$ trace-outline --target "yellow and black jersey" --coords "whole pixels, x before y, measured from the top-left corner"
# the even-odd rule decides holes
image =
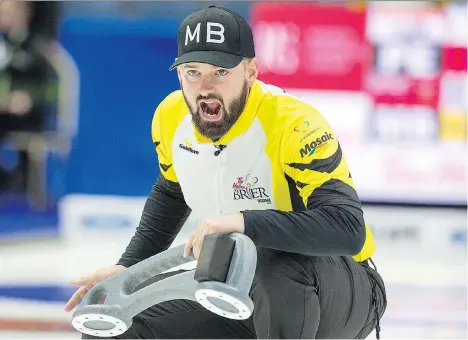
[[[239,119],[226,135],[215,142],[200,135],[193,125],[190,113],[181,91],[172,92],[157,108],[152,122],[152,137],[157,153],[161,176],[153,191],[164,192],[167,196],[160,205],[166,205],[167,211],[163,214],[160,210],[152,215],[162,217],[154,226],[166,240],[172,239],[190,211],[199,220],[224,214],[244,213],[245,232],[258,246],[313,255],[352,255],[356,261],[364,261],[373,254],[375,247],[370,228],[365,224],[360,201],[354,187],[353,180],[340,144],[333,130],[324,118],[315,108],[275,87],[257,80],[251,88],[245,109]],[[170,213],[170,209],[176,209],[181,217],[170,216],[172,227],[162,216]],[[146,204],[156,204],[156,198]],[[162,247],[168,247],[167,240]]]

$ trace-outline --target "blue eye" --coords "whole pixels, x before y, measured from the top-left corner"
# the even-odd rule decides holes
[[[228,72],[226,70],[222,69],[218,70],[217,70],[216,74],[218,75],[222,75],[223,76],[228,74]]]

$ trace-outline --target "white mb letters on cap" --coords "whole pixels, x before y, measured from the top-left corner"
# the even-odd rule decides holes
[[[220,44],[224,42],[225,38],[224,34],[225,30],[223,25],[218,23],[211,22],[207,22],[207,33],[206,42],[211,43],[216,43]],[[190,27],[191,26],[187,26],[186,31],[185,42],[185,46],[191,41],[193,41],[196,37],[196,42],[199,43],[200,41],[200,31],[201,23],[198,23],[195,29],[192,34]],[[218,28],[216,30],[213,28]]]

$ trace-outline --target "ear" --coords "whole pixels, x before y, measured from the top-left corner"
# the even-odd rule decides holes
[[[251,87],[256,80],[258,76],[258,59],[254,57],[246,63],[246,71],[248,86]]]

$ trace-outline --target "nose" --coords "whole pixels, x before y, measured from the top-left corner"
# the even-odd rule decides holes
[[[214,93],[214,85],[212,79],[209,77],[204,77],[202,80],[200,88],[200,95],[203,96],[207,96]]]

